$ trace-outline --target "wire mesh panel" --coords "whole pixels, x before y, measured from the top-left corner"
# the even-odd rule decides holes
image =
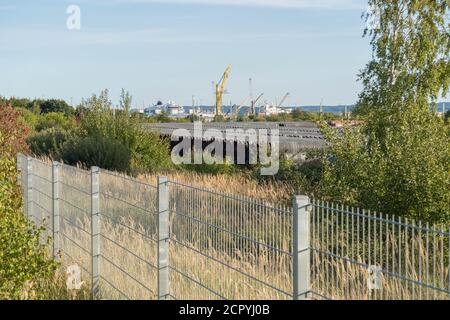
[[[18,155],[19,182],[24,193],[25,212],[29,219],[46,230],[41,240],[46,241],[56,232],[55,251],[60,250],[64,266],[76,263],[81,267],[83,281],[92,286],[93,298],[122,299],[154,299],[168,296],[173,299],[291,299],[300,285],[314,299],[450,299],[449,255],[450,249],[450,226],[429,225],[401,218],[316,200],[309,203],[308,197],[300,197],[307,203],[300,208],[296,201],[293,208],[240,196],[234,196],[164,179],[164,184],[152,185],[127,176],[103,170],[88,171],[61,164],[53,168],[50,163]]]
[[[157,190],[156,186],[145,183],[129,177],[102,170],[100,174],[100,217],[101,221],[100,234],[101,239],[100,248],[101,255],[100,270],[100,294],[103,298],[114,299],[157,299],[157,221],[156,208]]]
[[[32,176],[31,181],[32,195],[30,199],[29,198],[30,214],[29,219],[34,222],[36,226],[44,228],[43,232],[41,235],[41,242],[47,242],[52,235],[52,206],[53,202],[52,197],[52,168],[50,164],[37,159],[31,159],[31,174]]]
[[[19,153],[17,156],[17,168],[19,172],[18,173],[17,181],[20,186],[23,196],[24,194],[23,201],[23,206],[25,216],[27,213],[27,199],[26,195],[27,189],[27,157],[24,155]]]
[[[175,299],[292,299],[292,257],[290,253],[292,220],[292,209],[281,206],[273,206],[258,200],[237,196],[232,196],[175,182],[169,182],[170,197],[171,235],[169,266],[170,270],[170,296]]]
[[[57,184],[59,191],[59,204],[60,226],[59,234],[62,260],[65,265],[69,265],[75,263],[79,265],[82,271],[82,277],[86,284],[91,277],[91,202],[90,172],[82,169],[61,164]]]
[[[313,211],[311,219],[312,273],[312,290],[316,298],[343,299],[450,299],[449,259],[450,237],[448,226],[430,226],[396,217],[324,202],[315,200],[313,204]]]

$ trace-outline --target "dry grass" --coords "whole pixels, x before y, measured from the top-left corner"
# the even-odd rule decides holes
[[[226,175],[222,174],[216,175],[191,172],[175,171],[177,172],[141,175],[138,179],[156,184],[158,175],[165,175],[172,181],[178,181],[208,189],[230,194],[237,194],[257,199],[264,200],[271,203],[290,203],[295,190],[291,186],[286,183],[274,181],[268,182],[259,182],[252,178],[244,175]]]
[[[173,241],[170,244],[170,264],[173,268],[170,272],[170,294],[177,299],[218,299],[222,296],[231,299],[289,299],[292,285],[291,257],[279,255],[277,257],[268,250],[261,250],[257,256],[239,252],[234,257],[211,247],[199,254]],[[125,227],[106,222],[102,223],[102,231],[111,239],[132,252],[106,242],[102,241],[102,255],[117,266],[104,259],[101,260],[101,275],[107,281],[101,280],[102,297],[109,299],[156,299],[157,277],[156,268],[156,243],[141,235],[146,233],[146,227],[135,225],[130,219],[122,219],[123,224],[137,229],[141,234],[136,233]],[[312,290],[331,299],[363,300],[370,299],[448,299],[449,295],[394,277],[383,275],[381,281],[381,288],[377,290],[369,290],[367,285],[368,275],[367,268],[338,259],[313,253]],[[71,256],[77,257],[74,261],[89,269],[90,257],[69,242],[65,242],[64,248]],[[405,262],[411,267],[402,276],[416,281],[428,279],[429,283],[439,284],[437,279],[433,280],[432,274],[418,273],[418,269],[413,267],[411,260]],[[89,247],[89,239],[82,236],[82,232],[74,228],[69,228],[64,231],[73,239],[83,239],[84,246]],[[437,277],[448,281],[448,266],[436,268]],[[423,242],[416,239],[421,250],[417,258],[426,256]],[[185,243],[186,245],[198,250],[194,244]],[[320,299],[320,295],[312,295],[312,299]],[[122,267],[128,275],[115,266]],[[189,278],[178,273],[188,274]],[[261,284],[261,280],[270,285]],[[85,272],[85,279],[90,279]],[[73,262],[66,259],[66,263]],[[142,257],[146,262],[136,256]],[[111,287],[108,280],[115,288]]]
[[[286,252],[291,252],[291,209],[283,206],[270,206],[268,199],[280,200],[292,194],[286,186],[264,187],[242,177],[206,176],[193,173],[176,173],[168,176],[171,180],[182,181],[190,185],[198,185],[203,188],[195,189],[171,184],[171,240],[169,245],[170,257],[170,293],[173,298],[184,299],[217,299],[223,297],[230,299],[289,299],[292,286],[292,257]],[[156,299],[157,282],[156,261],[157,257],[156,230],[156,174],[138,177],[153,185],[139,184],[128,178],[101,173],[100,183],[103,193],[101,199],[101,297],[112,299]],[[398,255],[404,268],[400,275],[413,281],[406,281],[384,272],[379,290],[369,290],[367,285],[368,275],[367,268],[329,255],[322,255],[313,250],[311,282],[313,291],[318,293],[311,298],[318,298],[322,295],[334,299],[449,299],[448,293],[427,289],[419,282],[447,289],[449,279],[447,239],[434,239],[433,247],[422,236],[400,233],[396,229],[384,229],[383,248],[373,247],[374,252],[388,247],[386,256],[392,256],[395,264]],[[64,265],[76,262],[83,267],[83,278],[89,287],[91,237],[90,236],[89,199],[85,194],[68,189],[60,191],[63,198],[79,207],[61,206],[61,215],[65,217],[61,232]],[[355,249],[358,242],[354,239],[348,242],[350,230],[336,227],[336,232],[343,234],[338,237],[347,240],[331,246],[319,237],[321,222],[313,220],[313,247],[328,252],[352,252],[347,258],[369,265],[367,254]],[[64,180],[81,190],[89,188],[86,172],[68,170],[64,175]],[[370,264],[379,264],[386,270],[396,272],[395,268],[382,258]],[[240,195],[232,197],[221,195],[219,191]],[[254,201],[241,195],[252,196],[266,201]],[[337,224],[335,219],[327,222],[331,227]],[[429,253],[431,247],[435,253],[432,257]],[[213,195],[204,188],[215,190]]]

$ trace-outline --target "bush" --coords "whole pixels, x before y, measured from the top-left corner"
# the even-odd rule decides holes
[[[29,128],[33,130],[38,121],[39,117],[39,115],[33,112],[28,109],[20,108],[15,108],[16,110],[20,112],[21,116],[20,115],[20,120],[25,122]]]
[[[160,139],[157,134],[150,132],[140,132],[137,140],[139,141],[134,148],[134,154],[131,163],[131,168],[134,173],[147,172],[153,172],[161,170],[166,170],[172,168],[173,164],[169,155],[170,153],[170,146],[168,141],[164,139]]]
[[[86,167],[96,166],[113,171],[128,171],[130,167],[131,154],[129,149],[120,142],[116,140],[100,136],[89,136],[87,137],[78,138],[78,137],[69,139],[63,146],[61,153],[61,157],[63,161],[71,165],[75,165],[80,164]]]
[[[19,120],[20,114],[9,106],[0,106],[0,299],[13,299],[26,298],[28,293],[33,293],[34,297],[39,298],[44,296],[43,284],[52,278],[57,266],[47,255],[48,249],[47,245],[41,245],[39,241],[42,230],[34,227],[23,214],[21,192],[17,184],[16,178],[17,174],[15,160],[16,152],[26,152],[28,148],[25,142],[27,131],[27,127]]]
[[[331,149],[328,157],[324,158],[324,191],[331,199],[389,214],[393,214],[424,221],[448,223],[450,216],[450,194],[444,186],[448,186],[450,181],[449,160],[448,128],[443,121],[430,112],[416,111],[411,111],[393,116],[393,120],[396,125],[385,132],[382,141],[373,133],[367,131],[366,127],[347,129],[344,133],[339,135],[331,132],[326,133],[331,143]]]
[[[67,117],[64,113],[56,112],[52,112],[41,115],[38,119],[35,124],[35,131],[42,131],[50,128],[54,128],[68,130],[72,129],[75,125],[75,122],[73,118]]]
[[[7,152],[11,157],[15,157],[17,153],[21,152],[25,153],[28,152],[28,147],[26,141],[28,135],[30,131],[25,121],[21,120],[21,112],[16,110],[9,104],[8,105],[0,103],[0,132],[3,132],[4,135],[2,141],[0,141],[0,152],[4,153]]]
[[[0,299],[13,299],[26,298],[26,295],[32,291],[37,298],[43,293],[42,288],[43,281],[49,280],[56,269],[57,264],[51,261],[47,255],[48,249],[46,245],[40,245],[39,240],[42,230],[36,228],[31,226],[22,212],[21,197],[15,179],[16,174],[15,161],[10,157],[3,154],[0,157],[0,183],[2,187],[0,194]],[[0,142],[4,139],[0,131]]]
[[[119,110],[113,110],[112,105],[108,97],[108,91],[104,90],[99,96],[94,95],[83,104],[80,125],[77,131],[78,136],[83,137],[102,137],[107,141],[111,139],[116,141],[126,148],[131,155],[131,166],[126,168],[127,171],[154,171],[160,169],[167,169],[172,167],[168,141],[164,139],[160,139],[158,135],[150,132],[144,131],[139,118],[131,116],[129,112],[129,106],[131,102],[131,97],[123,91],[120,102],[123,109]],[[102,164],[96,164],[98,167]]]
[[[52,128],[36,133],[30,136],[27,140],[29,146],[32,153],[37,156],[49,156],[50,158],[58,160],[61,159],[61,150],[64,143],[68,140],[70,136],[68,132],[62,129],[55,128]]]

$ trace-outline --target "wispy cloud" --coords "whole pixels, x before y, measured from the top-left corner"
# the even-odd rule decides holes
[[[299,9],[306,8],[339,9],[361,9],[366,7],[367,3],[363,0],[116,0],[117,2],[138,3],[161,3],[166,4],[170,3],[175,4],[185,4],[208,5],[237,6],[271,7],[280,8],[295,8]]]
[[[252,42],[256,44],[263,42],[281,41],[282,42],[316,38],[331,38],[358,37],[361,35],[357,32],[344,30],[329,32],[247,32],[229,35],[215,36],[202,32],[174,29],[155,28],[153,29],[145,29],[122,31],[108,31],[92,30],[88,31],[72,32],[65,30],[6,29],[2,29],[0,40],[0,49],[25,49],[73,47],[86,46],[94,47],[117,46],[138,46],[152,44],[212,44],[216,43],[225,44],[247,43]]]

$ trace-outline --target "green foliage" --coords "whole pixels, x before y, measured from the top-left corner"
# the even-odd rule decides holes
[[[71,134],[67,131],[59,128],[50,128],[43,131],[37,132],[33,134],[28,137],[27,142],[29,146],[32,153],[37,156],[48,156],[53,159],[57,160],[61,159],[61,151],[64,144],[69,138]]]
[[[427,109],[430,101],[434,102],[440,93],[445,96],[449,88],[450,60],[449,62],[450,38],[448,28],[448,10],[449,4],[448,0],[425,1],[402,1],[370,0],[369,4],[379,12],[380,23],[378,28],[366,29],[364,34],[371,37],[374,57],[367,65],[360,75],[364,88],[360,95],[358,106],[361,112],[373,114],[380,118],[387,120],[389,113],[393,110],[406,110],[411,106]],[[385,126],[381,122],[375,125]],[[368,14],[367,18],[371,18]]]
[[[38,299],[43,292],[43,282],[51,278],[57,266],[47,255],[48,250],[46,245],[40,245],[39,240],[42,230],[31,226],[22,213],[20,195],[17,189],[15,178],[16,173],[14,159],[3,154],[0,157],[0,183],[1,187],[0,191],[0,299],[15,299],[26,298],[27,293],[33,292]],[[4,138],[0,132],[0,141]]]
[[[225,117],[222,115],[215,115],[213,119],[213,122],[223,122],[225,121]]]
[[[253,177],[261,182],[276,181],[285,183],[292,187],[297,194],[307,194],[313,196],[320,196],[322,173],[322,165],[318,156],[315,152],[309,152],[306,161],[299,161],[282,153],[280,154],[279,165],[279,169],[276,175],[272,176],[261,176],[260,173],[261,165],[256,165],[251,168]]]
[[[67,116],[73,115],[75,110],[70,106],[63,100],[57,99],[36,99],[32,100],[25,98],[18,98],[12,97],[8,99],[0,97],[0,103],[6,104],[10,104],[13,108],[18,109],[26,109],[32,112],[37,115],[41,113],[59,112],[63,113]]]
[[[24,98],[17,98],[13,97],[9,99],[3,98],[5,97],[0,97],[0,104],[7,105],[11,105],[13,108],[18,109],[30,109],[31,103],[32,102],[28,99]]]
[[[38,121],[40,116],[32,111],[28,110],[30,109],[19,108],[15,108],[16,110],[20,112],[20,120],[25,122],[30,129],[33,130],[35,127]]]
[[[63,100],[53,99],[48,99],[50,100],[45,100],[38,102],[39,106],[42,113],[50,113],[52,112],[63,113],[67,116],[73,115],[74,113],[74,109],[70,106]]]
[[[155,172],[161,170],[171,169],[173,166],[170,156],[170,146],[168,141],[160,138],[156,133],[141,131],[138,134],[138,142],[134,148],[134,155],[131,164],[131,169],[133,173],[148,172]]]
[[[172,121],[171,119],[166,112],[161,112],[161,113],[156,115],[152,117],[154,120],[154,122],[161,123],[167,123]]]
[[[0,117],[0,299],[14,299],[27,298],[28,294],[33,293],[34,297],[39,298],[44,295],[43,284],[52,277],[57,265],[47,255],[48,247],[39,243],[42,229],[38,229],[31,225],[23,214],[21,193],[16,180],[16,170],[15,157],[17,152],[25,152],[29,149],[25,143],[27,128],[19,119],[20,114],[9,106],[0,106]]]
[[[51,128],[67,130],[71,129],[75,126],[75,122],[73,118],[67,116],[63,113],[57,112],[52,112],[41,115],[37,120],[34,127],[36,131],[42,131]]]
[[[302,120],[303,121],[308,120],[313,121],[317,121],[319,117],[320,116],[316,113],[302,111],[300,108],[294,108],[291,114],[293,120],[296,121]]]
[[[168,168],[172,165],[170,157],[169,144],[166,140],[161,139],[155,134],[143,131],[139,117],[132,116],[129,112],[129,107],[131,103],[131,96],[127,93],[123,91],[121,97],[120,104],[124,109],[117,110],[112,108],[112,104],[108,96],[108,91],[104,89],[99,96],[94,95],[82,104],[80,122],[76,135],[80,137],[102,137],[104,141],[109,139],[116,144],[119,143],[129,151],[131,155],[130,167],[126,169],[133,172],[150,171],[164,168]]]
[[[450,194],[447,187],[450,183],[448,126],[429,109],[429,101],[434,102],[440,92],[445,95],[448,90],[450,76],[449,63],[445,58],[449,53],[449,36],[446,30],[445,14],[449,11],[447,1],[391,1],[371,0],[370,4],[379,9],[381,20],[380,28],[368,32],[372,37],[374,56],[360,76],[364,86],[358,105],[366,120],[366,124],[358,128],[347,128],[342,132],[323,127],[325,135],[331,143],[329,155],[323,158],[324,172],[324,194],[332,199],[383,212],[431,222],[448,222],[450,217]],[[409,35],[404,37],[399,34]]]
[[[85,167],[97,166],[105,169],[123,172],[129,170],[131,157],[130,150],[120,142],[113,139],[101,136],[89,136],[87,137],[77,137],[70,139],[64,144],[60,154],[62,159],[68,164],[73,165],[81,164]]]
[[[442,120],[429,113],[415,112],[410,112],[397,116],[396,127],[388,131],[381,142],[363,126],[357,129],[346,129],[342,136],[326,132],[332,144],[330,152],[332,159],[324,159],[324,180],[325,194],[333,199],[389,214],[394,214],[429,222],[447,222],[450,218],[450,194],[445,187],[450,183],[448,134]],[[417,127],[416,122],[422,124]]]

